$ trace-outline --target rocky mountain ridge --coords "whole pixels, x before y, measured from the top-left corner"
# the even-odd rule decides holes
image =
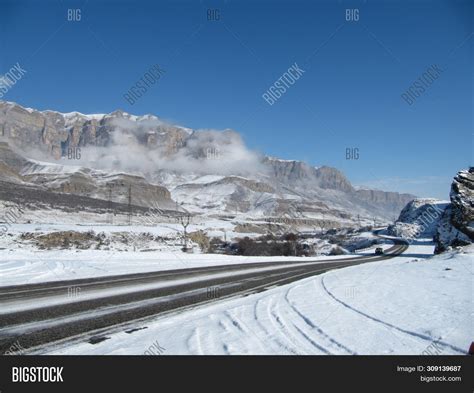
[[[36,184],[56,192],[73,193],[103,199],[110,198],[111,177],[96,170],[102,169],[106,173],[121,173],[122,183],[143,190],[138,201],[144,205],[154,198],[170,205],[177,199],[188,210],[201,213],[240,213],[275,216],[286,214],[289,208],[295,216],[324,219],[325,215],[337,217],[359,216],[389,220],[395,218],[406,203],[413,199],[413,195],[373,190],[355,189],[343,173],[334,168],[324,166],[316,168],[300,161],[283,160],[255,154],[247,150],[237,132],[229,130],[221,132],[199,131],[169,124],[152,115],[137,116],[121,111],[104,114],[85,115],[78,112],[66,113],[30,109],[11,102],[0,101],[0,136],[17,155],[13,155],[6,149],[0,150],[3,176],[11,179],[18,175],[27,182]],[[81,147],[83,154],[100,151],[95,160],[65,161],[70,150]],[[43,159],[55,161],[57,165],[43,165],[21,161],[34,154],[42,154]],[[135,168],[133,160],[140,160],[145,155],[151,160]],[[111,197],[122,203],[126,192],[122,190]],[[216,175],[222,176],[219,180],[201,180]],[[111,167],[100,167],[107,160],[112,162]],[[70,170],[71,164],[76,164],[82,169]],[[132,167],[123,170],[124,163]]]

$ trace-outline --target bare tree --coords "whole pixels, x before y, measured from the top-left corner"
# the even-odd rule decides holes
[[[320,229],[321,234],[328,226],[328,222],[325,219],[325,215],[323,214],[322,220],[317,220],[317,223]]]

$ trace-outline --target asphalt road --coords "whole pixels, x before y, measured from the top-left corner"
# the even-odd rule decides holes
[[[130,330],[139,319],[146,319],[158,314],[170,312],[236,296],[243,296],[343,267],[392,258],[406,251],[407,245],[401,241],[395,241],[395,245],[385,251],[384,255],[334,259],[323,261],[290,261],[240,264],[162,271],[164,272],[134,274],[16,286],[0,287],[0,354],[4,354],[17,342],[26,352],[56,341],[66,339],[101,340],[110,329]]]

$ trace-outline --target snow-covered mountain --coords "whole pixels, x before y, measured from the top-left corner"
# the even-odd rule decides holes
[[[269,218],[277,221],[298,220],[309,225],[325,220],[334,225],[376,218],[380,221],[388,221],[397,217],[400,211],[415,196],[384,191],[355,189],[341,171],[328,167],[313,167],[301,161],[284,160],[259,154],[248,149],[236,131],[193,130],[171,124],[153,115],[135,116],[122,111],[105,114],[84,115],[78,112],[63,113],[25,108],[15,103],[0,101],[0,138],[9,144],[0,148],[0,181],[24,182],[48,191],[73,194],[120,203],[126,203],[127,190],[132,187],[134,196],[133,203],[143,206],[152,205],[158,200],[168,207],[178,205],[196,214],[242,216],[258,219]]]

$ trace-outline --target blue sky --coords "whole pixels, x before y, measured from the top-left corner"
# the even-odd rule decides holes
[[[18,61],[28,73],[3,98],[32,108],[89,113],[107,113],[119,108],[134,114],[152,113],[190,128],[234,129],[240,132],[250,148],[282,158],[304,160],[314,165],[330,165],[342,170],[353,183],[368,185],[382,189],[415,193],[420,196],[447,198],[452,177],[458,170],[472,165],[473,9],[473,1],[197,1],[16,1],[0,0],[0,73],[5,73]],[[305,72],[273,106],[265,102],[261,96],[295,61]],[[122,96],[153,64],[158,64],[167,72],[133,106]],[[444,70],[411,106],[400,97],[432,64]],[[67,20],[68,9],[81,9],[81,20],[76,22]],[[346,9],[359,9],[359,21],[346,21]],[[346,160],[346,148],[359,148],[359,160]],[[219,9],[218,21],[207,20],[207,9]]]

